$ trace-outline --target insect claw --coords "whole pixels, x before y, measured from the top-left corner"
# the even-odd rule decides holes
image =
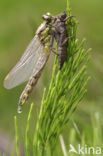
[[[76,16],[70,16],[68,17],[67,17],[62,21],[66,22],[68,19],[73,17],[76,18]]]
[[[66,43],[69,39],[74,37],[74,35],[68,37],[63,41],[62,46],[66,44]]]

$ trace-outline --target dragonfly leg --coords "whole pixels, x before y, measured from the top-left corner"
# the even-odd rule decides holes
[[[66,43],[69,39],[74,37],[74,35],[68,37],[63,41],[62,46],[66,44]]]
[[[54,31],[51,31],[51,33],[52,37],[50,45],[50,49],[54,54],[58,55],[54,48],[53,49],[54,37]]]
[[[73,17],[76,18],[76,16],[69,16],[65,18],[64,21],[64,22]]]
[[[53,53],[57,55],[59,55],[52,46],[51,48],[50,48]]]

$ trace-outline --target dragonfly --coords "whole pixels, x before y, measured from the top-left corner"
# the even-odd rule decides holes
[[[68,18],[66,14],[67,13],[63,13],[56,15],[58,16],[53,16],[49,13],[47,13],[42,16],[43,20],[43,22],[38,28],[36,32],[34,37],[30,43],[22,56],[19,61],[10,72],[6,77],[4,81],[4,87],[8,89],[11,89],[19,85],[24,82],[28,81],[28,82],[21,95],[19,99],[18,112],[19,113],[23,112],[22,111],[21,107],[22,107],[24,103],[28,100],[29,95],[32,91],[34,87],[37,83],[39,78],[40,78],[42,72],[50,55],[51,51],[58,55],[60,67],[58,68],[61,69],[66,58],[66,54],[67,46],[66,42],[67,42],[66,26],[65,23]],[[56,53],[54,47],[54,41],[55,39],[58,45],[58,52]]]
[[[25,88],[20,97],[19,102],[18,109],[18,113],[21,113],[22,111],[21,107],[27,100],[29,96],[41,75],[43,68],[44,68],[47,61],[51,52],[51,48],[53,43],[53,38],[51,34],[51,23],[53,16],[52,17],[50,13],[48,13],[42,16],[43,20],[43,21],[37,30],[34,37],[30,43],[22,56],[19,61],[10,72],[6,77],[4,81],[4,87],[7,89],[11,89],[19,85],[24,82],[28,81],[28,82]]]

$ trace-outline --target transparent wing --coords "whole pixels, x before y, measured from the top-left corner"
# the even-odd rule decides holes
[[[36,64],[35,63],[35,67],[32,73],[31,77],[36,77],[34,78],[38,77],[39,73],[40,74],[46,63],[50,54],[50,50],[49,47],[47,51],[46,52],[44,46],[39,47],[42,49],[39,49],[43,52],[41,53],[39,58]]]
[[[4,81],[4,87],[8,89],[10,89],[28,80],[32,73],[35,66],[36,65],[39,58],[41,54],[42,52],[43,54],[43,46],[41,46],[38,36],[36,34],[32,40],[26,50],[22,56],[20,60],[7,76]]]

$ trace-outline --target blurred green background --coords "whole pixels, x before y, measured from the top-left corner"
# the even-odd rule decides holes
[[[54,55],[52,53],[49,60],[38,83],[35,88],[28,101],[23,108],[23,114],[17,114],[17,108],[19,97],[22,91],[25,86],[25,83],[11,90],[6,90],[3,86],[3,81],[5,77],[11,69],[16,63],[19,59],[30,41],[33,37],[37,28],[42,21],[42,15],[46,13],[46,12],[50,12],[54,15],[64,11],[66,8],[66,0],[50,0],[52,1],[46,0],[0,0],[0,133],[7,134],[12,138],[14,135],[14,116],[17,115],[21,131],[21,136],[24,132],[25,126],[29,107],[31,102],[34,102],[35,106],[34,107],[34,118],[33,123],[36,122],[37,115],[39,111],[40,103],[42,96],[44,86],[48,87],[50,81],[52,68],[54,59]],[[101,126],[103,126],[103,52],[102,54],[103,48],[103,0],[71,0],[72,14],[76,16],[76,18],[79,22],[77,36],[81,41],[84,36],[87,40],[85,47],[88,48],[92,48],[90,64],[88,66],[88,75],[92,76],[87,87],[88,91],[84,99],[81,103],[76,111],[73,116],[73,120],[77,123],[79,128],[85,131],[85,133],[91,133],[91,113],[95,112],[99,112],[101,121]],[[70,126],[73,127],[72,123]]]

